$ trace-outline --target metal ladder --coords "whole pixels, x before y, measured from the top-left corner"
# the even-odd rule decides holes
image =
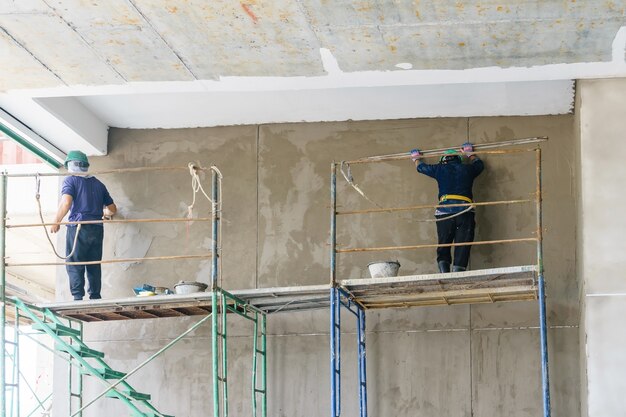
[[[90,348],[82,341],[82,329],[66,325],[51,311],[30,306],[18,299],[11,299],[22,316],[28,319],[33,323],[32,328],[41,333],[45,333],[55,341],[55,350],[68,355],[70,364],[70,408],[72,404],[72,398],[82,398],[82,375],[88,375],[101,381],[106,387],[115,386],[109,389],[106,397],[117,399],[121,401],[129,408],[132,417],[172,417],[159,412],[149,401],[151,396],[137,391],[123,379],[126,374],[112,369],[104,360],[104,353]],[[72,390],[72,367],[77,369],[78,385],[78,393]],[[81,400],[79,400],[79,410],[70,415],[80,415]]]
[[[214,417],[228,417],[228,412],[227,325],[227,319],[228,313],[234,313],[252,322],[254,327],[253,338],[252,371],[252,417],[259,417],[259,401],[260,403],[260,417],[267,417],[267,338],[265,313],[255,308],[245,301],[222,289],[213,290],[212,302],[214,315],[213,328],[213,347],[214,351],[213,358],[214,380]],[[259,382],[258,374],[259,362],[261,377]],[[220,409],[220,390],[222,406]]]

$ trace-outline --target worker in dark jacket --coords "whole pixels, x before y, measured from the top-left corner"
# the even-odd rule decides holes
[[[65,178],[62,185],[61,198],[55,222],[60,223],[68,212],[70,222],[102,220],[104,216],[112,216],[117,210],[116,206],[104,184],[91,175],[72,175]],[[96,224],[68,225],[66,236],[66,248],[67,262],[83,262],[98,261],[102,260],[103,244],[103,223]],[[101,264],[91,264],[89,265],[66,265],[70,283],[70,290],[74,300],[82,300],[85,294],[85,273],[89,284],[88,291],[90,299],[101,299]],[[88,172],[89,163],[86,155],[80,151],[70,151],[65,161],[65,166],[71,174],[84,174]],[[60,224],[54,224],[50,229],[52,233],[59,232]]]
[[[427,164],[422,161],[422,154],[418,149],[411,150],[411,158],[415,164],[417,171],[437,180],[439,203],[435,213],[439,244],[472,242],[474,238],[475,222],[475,215],[473,207],[467,206],[446,207],[446,205],[472,203],[473,199],[472,187],[474,180],[484,170],[484,164],[473,152],[473,145],[468,142],[462,145],[461,150],[469,160],[468,164],[464,164],[460,153],[453,149],[446,150],[438,164]],[[455,246],[452,272],[466,271],[469,261],[471,245]],[[437,260],[440,273],[449,272],[452,261],[451,247],[437,247]]]

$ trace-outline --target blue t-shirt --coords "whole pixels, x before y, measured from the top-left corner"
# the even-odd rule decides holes
[[[437,180],[439,190],[438,194],[439,200],[444,195],[451,194],[464,196],[473,200],[473,194],[472,190],[474,179],[484,170],[484,162],[476,157],[472,162],[465,164],[455,161],[445,164],[427,164],[421,161],[416,170],[421,173]],[[466,209],[466,206],[458,207],[438,207],[436,214],[450,214],[457,213]],[[463,204],[467,201],[451,199],[440,203],[440,205],[453,204]]]
[[[66,194],[71,196],[73,200],[69,216],[69,221],[80,221],[101,220],[103,215],[103,207],[113,204],[114,202],[104,184],[94,177],[69,176],[64,179],[61,192],[62,196]]]

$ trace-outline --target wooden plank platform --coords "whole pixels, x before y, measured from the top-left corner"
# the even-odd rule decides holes
[[[340,281],[339,285],[358,303],[367,309],[406,307],[533,300],[537,299],[537,266],[529,265],[441,274],[417,275],[375,279],[367,278]],[[134,297],[110,300],[91,300],[44,304],[37,307],[47,308],[59,315],[87,322],[141,319],[205,315],[211,312],[211,292],[183,295],[163,295],[148,297]],[[268,314],[283,312],[324,309],[329,307],[329,285],[266,288],[230,291],[229,292]]]

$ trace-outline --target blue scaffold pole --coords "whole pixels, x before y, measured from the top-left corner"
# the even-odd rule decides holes
[[[359,388],[359,399],[360,417],[367,417],[367,390],[366,367],[366,345],[365,332],[366,328],[365,319],[365,312],[359,305],[358,312],[358,342]]]

